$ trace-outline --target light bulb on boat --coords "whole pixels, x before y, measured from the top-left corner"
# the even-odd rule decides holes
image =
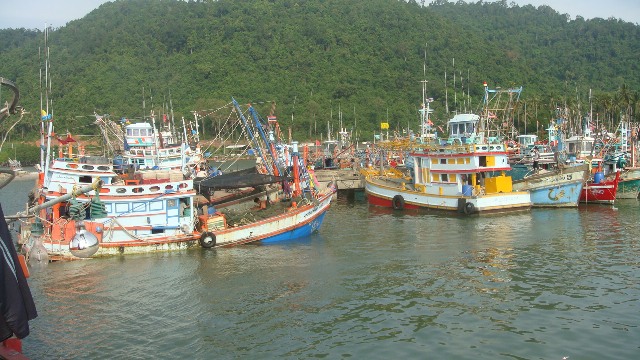
[[[97,252],[99,248],[99,244],[98,239],[94,234],[86,230],[82,221],[80,221],[76,226],[76,234],[70,242],[69,247],[70,252],[75,256],[81,258],[88,258],[92,256]]]

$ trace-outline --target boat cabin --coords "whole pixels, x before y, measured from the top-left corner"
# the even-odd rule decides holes
[[[478,124],[481,116],[474,114],[458,114],[448,121],[447,125],[449,137],[448,144],[458,143],[469,144],[471,143],[482,142],[482,135],[478,133]]]
[[[580,136],[576,135],[571,137],[565,141],[567,151],[569,158],[576,159],[583,159],[588,156],[593,155],[594,148],[595,138],[588,136]]]
[[[155,137],[153,128],[150,124],[146,123],[134,123],[126,126],[125,131],[125,140],[128,146],[133,147],[150,147],[156,145],[154,141]]]

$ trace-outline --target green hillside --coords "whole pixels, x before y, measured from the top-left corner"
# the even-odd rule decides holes
[[[214,109],[229,103],[232,96],[242,103],[253,102],[261,115],[267,115],[274,101],[282,127],[291,127],[299,140],[326,137],[326,122],[332,119],[336,129],[339,109],[345,126],[355,127],[362,139],[368,139],[387,118],[393,129],[417,125],[417,112],[421,99],[421,79],[429,80],[429,96],[434,97],[435,123],[444,124],[448,118],[445,101],[449,111],[477,110],[482,100],[483,80],[491,87],[525,86],[521,100],[527,103],[527,123],[548,122],[556,106],[569,106],[577,117],[588,108],[589,89],[593,89],[594,110],[600,117],[618,121],[621,113],[636,114],[640,84],[640,27],[616,19],[572,20],[548,7],[519,6],[496,3],[456,3],[438,0],[424,7],[414,1],[380,0],[223,0],[216,1],[122,0],[104,4],[83,18],[49,32],[53,108],[58,130],[96,134],[91,115],[95,112],[116,117],[138,118],[152,109],[159,114],[170,99],[176,116],[191,119],[193,110]],[[0,29],[0,75],[16,82],[22,93],[21,104],[32,114],[14,130],[39,136],[40,72],[44,39],[42,30]],[[213,126],[212,116],[204,126]]]

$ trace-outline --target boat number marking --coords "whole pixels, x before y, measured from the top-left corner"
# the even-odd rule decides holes
[[[554,195],[556,196],[552,196],[554,189],[552,188],[553,189],[549,189],[548,198],[553,201],[557,201],[563,197],[564,197],[565,193],[564,190],[561,190]]]

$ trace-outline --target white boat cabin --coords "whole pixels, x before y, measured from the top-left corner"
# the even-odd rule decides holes
[[[478,133],[478,124],[480,120],[480,116],[475,114],[457,114],[447,122],[448,134],[449,138],[447,142],[448,144],[461,143],[463,144],[480,143],[484,142],[484,137],[482,133]]]

